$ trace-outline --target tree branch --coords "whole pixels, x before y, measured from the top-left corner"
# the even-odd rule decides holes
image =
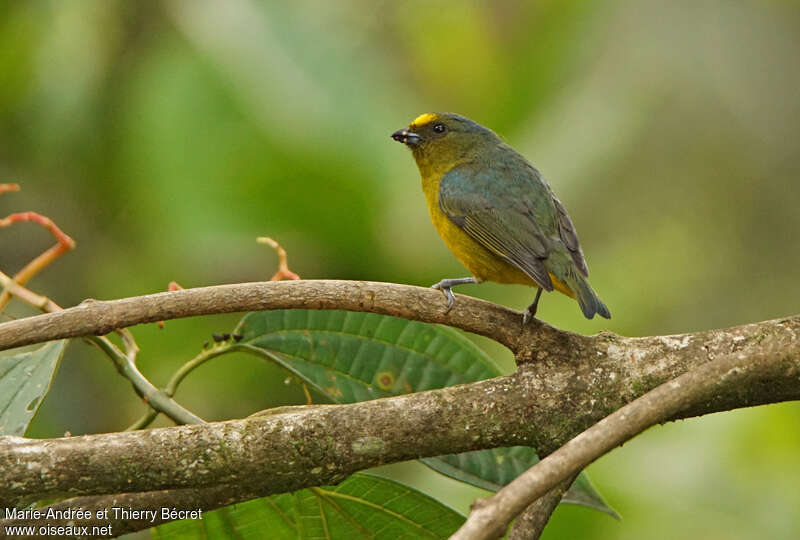
[[[516,517],[508,537],[511,540],[538,540],[540,537],[552,514],[555,510],[566,492],[578,476],[579,472],[573,472],[568,478],[558,483],[548,492],[537,499]]]
[[[743,387],[743,381],[753,382],[777,375],[800,379],[800,347],[796,344],[793,348],[766,351],[748,355],[736,353],[720,357],[665,383],[621,408],[580,434],[533,466],[491,497],[476,501],[466,523],[452,536],[452,540],[491,540],[503,536],[509,523],[530,504],[546,494],[552,488],[606,453],[654,425],[680,415],[682,411],[713,399],[731,390],[740,391]]]
[[[521,330],[522,315],[512,310],[468,296],[458,295],[455,309],[445,314],[446,302],[441,292],[427,288],[387,283],[331,280],[300,280],[235,284],[179,290],[111,301],[88,300],[75,307],[60,312],[25,318],[0,324],[0,350],[57,339],[91,335],[104,335],[117,328],[193,316],[224,313],[296,308],[311,309],[338,309],[386,314],[424,322],[442,323],[491,338],[514,350]],[[559,332],[538,320],[525,327],[534,330],[548,329],[555,334]]]
[[[499,446],[530,445],[546,455],[604,417],[661,384],[721,357],[759,358],[758,369],[742,371],[735,384],[721,385],[672,417],[680,418],[753,405],[800,399],[800,357],[797,337],[800,330],[800,316],[685,335],[627,338],[605,333],[588,337],[561,331],[537,321],[523,329],[519,313],[462,295],[451,313],[444,314],[444,301],[437,291],[407,286],[366,282],[297,281],[234,285],[185,290],[107,302],[87,302],[74,309],[0,324],[0,348],[86,334],[101,334],[118,327],[200,314],[279,308],[345,309],[383,313],[422,321],[444,323],[497,339],[515,352],[520,369],[513,375],[461,386],[348,405],[304,407],[270,415],[219,423],[38,441],[14,437],[0,439],[0,507],[50,496],[95,495],[145,501],[166,489],[175,496],[195,490],[207,510],[253,497],[338,482],[353,472],[384,463]]]

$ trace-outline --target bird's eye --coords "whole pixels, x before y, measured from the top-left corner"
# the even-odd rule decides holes
[[[433,131],[440,134],[444,133],[447,131],[447,127],[443,124],[442,123],[438,123],[433,126]]]

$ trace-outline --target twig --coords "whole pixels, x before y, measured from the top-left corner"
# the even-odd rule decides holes
[[[124,354],[109,340],[105,337],[92,336],[88,338],[113,360],[119,372],[130,381],[136,392],[144,401],[155,410],[164,414],[179,424],[201,424],[205,421],[178,404],[168,395],[154,386],[149,380],[145,378],[137,368],[130,354]]]
[[[143,429],[151,424],[158,416],[159,412],[152,408],[148,408],[147,412],[146,412],[137,420],[125,429],[124,431],[134,431]]]
[[[765,364],[778,358],[777,365],[789,366],[800,358],[800,347],[768,351],[750,356],[740,353],[727,355],[711,361],[661,385],[611,414],[575,437],[511,482],[490,498],[477,500],[468,519],[450,540],[491,540],[503,535],[509,523],[530,504],[555,486],[603,455],[655,424],[669,420],[693,406],[713,399],[762,371]]]
[[[257,243],[265,244],[273,248],[277,253],[279,260],[279,270],[271,277],[269,281],[279,281],[283,279],[295,280],[299,280],[300,276],[290,270],[288,264],[287,253],[278,242],[269,237],[257,237]]]
[[[35,258],[13,276],[13,281],[20,285],[24,285],[36,274],[64,253],[75,247],[75,241],[60,229],[51,219],[34,212],[13,213],[5,218],[0,219],[0,228],[5,227],[17,222],[26,221],[31,221],[39,224],[46,228],[57,239],[57,244]],[[11,297],[7,290],[0,292],[0,311],[7,305]]]
[[[288,258],[287,253],[279,243],[270,237],[259,237],[256,239],[257,243],[265,244],[273,248],[277,253],[279,260],[279,270],[271,277],[269,281],[279,281],[283,279],[295,280],[299,280],[300,276],[290,270],[288,266]],[[168,291],[184,290],[184,288],[175,281],[171,281],[168,286]],[[164,321],[157,321],[158,328],[164,328]]]
[[[203,351],[179,368],[170,380],[164,390],[168,395],[173,396],[181,382],[194,370],[210,360],[227,352],[227,348],[222,346]]]
[[[39,295],[20,285],[0,270],[0,284],[5,291],[37,309],[48,312],[54,312],[62,310],[60,306],[47,297]]]
[[[164,394],[170,397],[174,397],[178,387],[185,377],[195,369],[199,367],[206,362],[214,358],[227,352],[226,348],[222,347],[215,348],[203,351],[180,367],[172,377],[167,385],[163,390]],[[132,431],[145,428],[154,421],[160,411],[157,410],[150,410],[139,419],[126,429],[126,431]],[[194,422],[182,422],[187,424]]]
[[[144,401],[158,412],[162,412],[176,422],[181,423],[203,423],[204,421],[172,400],[170,395],[165,394],[153,386],[141,373],[136,366],[136,361],[139,350],[138,346],[129,330],[123,328],[115,330],[121,337],[125,349],[124,353],[105,336],[86,336],[87,340],[99,347],[114,363],[118,371],[130,381],[137,393]],[[57,313],[65,311],[60,306],[48,298],[37,294],[18,284],[5,274],[0,271],[0,282],[8,292],[33,306],[50,313]]]
[[[26,221],[38,223],[47,229],[52,234],[59,244],[64,245],[67,249],[71,249],[75,247],[75,241],[55,224],[51,219],[36,212],[29,211],[25,212],[14,213],[4,218],[0,219],[0,228],[9,226],[14,223],[19,222]]]
[[[20,221],[30,221],[38,223],[50,231],[58,243],[34,259],[12,278],[0,271],[0,285],[4,286],[0,298],[0,311],[4,308],[13,295],[33,306],[52,314],[64,311],[60,306],[48,298],[34,293],[23,286],[27,281],[66,251],[75,247],[75,241],[61,230],[51,219],[34,212],[13,213],[6,218],[0,219],[0,227],[4,227]],[[178,404],[168,396],[153,386],[141,373],[135,365],[139,349],[132,335],[127,329],[119,327],[114,330],[121,336],[125,352],[123,353],[106,337],[91,336],[87,338],[96,345],[110,357],[121,374],[130,380],[134,388],[144,401],[156,410],[162,412],[178,423],[203,423],[204,421]],[[4,191],[15,191],[20,188],[14,184],[1,184],[0,193]]]
[[[173,397],[182,381],[193,371],[205,363],[212,359],[229,352],[227,347],[223,345],[219,345],[211,349],[204,350],[180,367],[173,375],[163,391],[168,397]],[[159,411],[151,409],[124,431],[134,431],[146,427],[155,420]],[[311,396],[308,389],[305,384],[301,382],[306,398],[308,406],[313,403]],[[260,360],[264,358],[260,355],[256,355]]]

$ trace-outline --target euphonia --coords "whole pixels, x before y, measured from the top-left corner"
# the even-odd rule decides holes
[[[587,282],[588,270],[575,228],[565,209],[542,176],[524,157],[504,142],[492,131],[463,116],[451,113],[426,113],[414,119],[408,127],[394,132],[391,137],[409,147],[418,166],[431,220],[446,244],[473,276],[442,280],[431,287],[441,290],[448,300],[448,312],[456,302],[451,288],[457,285],[487,281],[530,285],[538,288],[535,298],[524,313],[523,323],[527,323],[535,314],[542,290],[556,290],[577,300],[585,317],[591,319],[596,314],[610,319],[610,312]]]

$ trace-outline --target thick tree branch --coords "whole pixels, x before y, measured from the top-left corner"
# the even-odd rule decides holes
[[[779,375],[800,380],[800,346],[750,354],[736,353],[720,357],[661,385],[611,414],[575,437],[553,453],[543,459],[488,499],[481,499],[475,502],[467,522],[451,538],[455,540],[491,540],[503,536],[509,523],[530,504],[601,456],[652,426],[680,415],[682,411],[714,399],[732,389],[741,391],[743,380],[755,381]]]
[[[625,340],[598,338],[598,344],[612,344],[579,361],[567,358],[569,366],[557,366],[548,362],[525,364],[515,375],[444,389],[349,405],[306,407],[285,413],[219,423],[39,441],[12,437],[0,439],[0,476],[9,480],[0,486],[0,501],[16,503],[46,496],[114,493],[231,486],[250,497],[338,482],[355,471],[389,462],[497,446],[524,445],[546,448],[573,437],[607,414],[659,384],[682,374],[686,365],[700,366],[708,362],[708,353],[687,357],[689,339],[669,337]],[[739,348],[736,358],[758,357],[758,369],[740,371],[736,384],[724,385],[672,417],[685,417],[738,407],[800,398],[800,343],[796,338],[799,320],[789,319],[706,333],[704,351],[717,351],[725,340],[728,348]],[[673,350],[673,361],[649,363],[648,369],[631,359],[645,359],[662,346]],[[761,340],[743,336],[772,336]],[[601,376],[606,369],[615,375]]]

